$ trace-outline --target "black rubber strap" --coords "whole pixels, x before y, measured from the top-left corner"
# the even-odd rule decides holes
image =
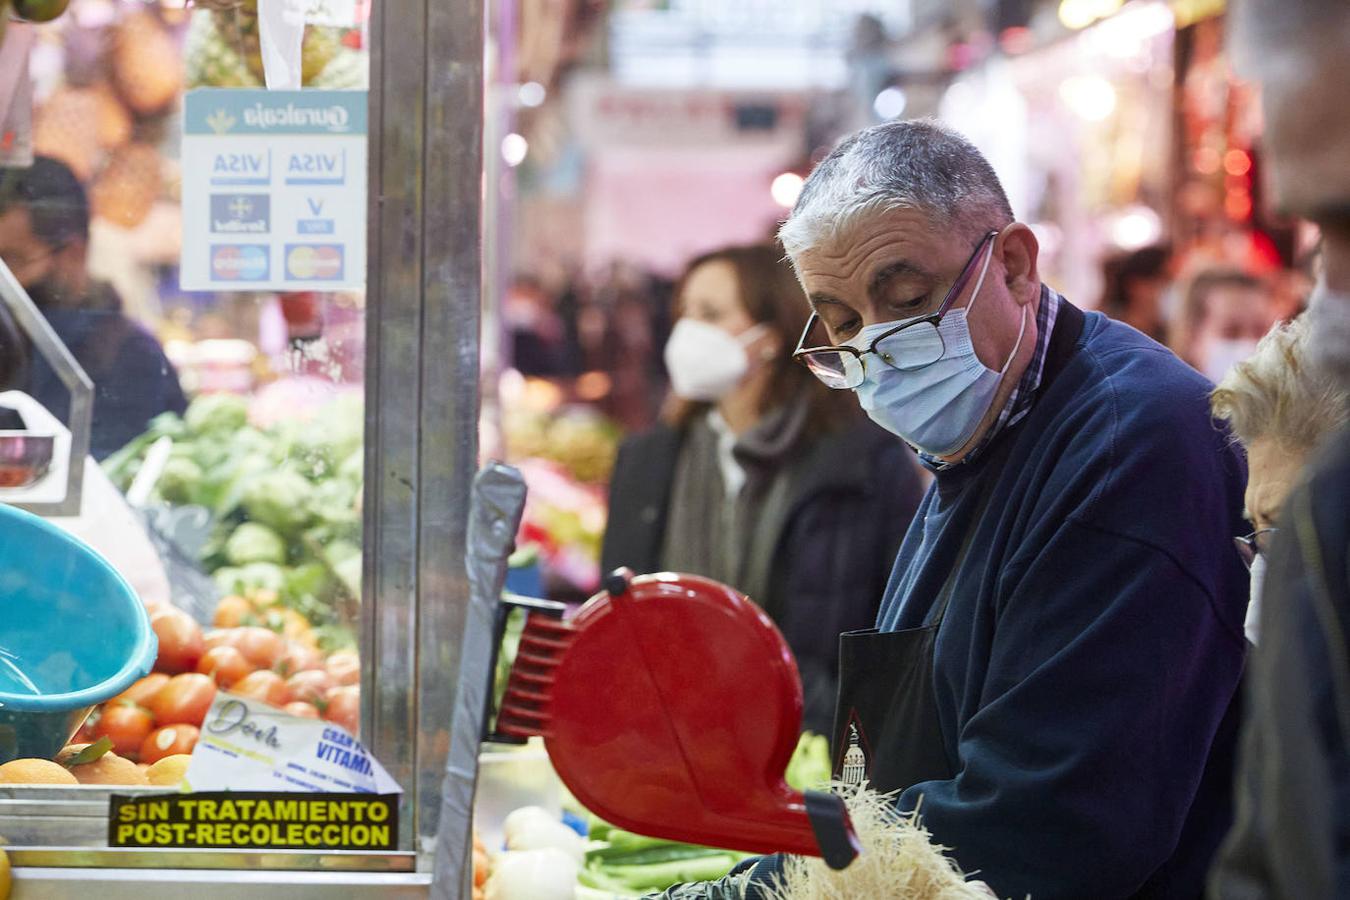
[[[858,844],[843,799],[832,793],[808,790],[804,794],[805,806],[822,858],[832,869],[843,870],[859,855],[861,848]]]

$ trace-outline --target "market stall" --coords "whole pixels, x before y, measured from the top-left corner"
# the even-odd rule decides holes
[[[69,633],[41,644],[64,649],[74,668],[56,672],[47,649],[8,647],[17,682],[0,685],[55,704],[61,677],[75,684],[95,667],[91,646],[102,616],[107,652],[126,664],[69,714],[93,711],[75,735],[54,731],[46,744],[4,744],[0,823],[16,896],[237,896],[243,883],[267,896],[427,896],[446,747],[463,601],[462,548],[469,476],[476,466],[479,199],[472,183],[451,173],[478,170],[482,42],[471,13],[428,2],[421,17],[390,17],[364,3],[309,3],[292,91],[278,93],[272,57],[284,36],[270,3],[128,4],[89,1],[30,36],[33,52],[33,155],[56,159],[80,181],[92,209],[88,243],[89,274],[121,294],[120,315],[163,348],[191,402],[139,425],[142,435],[104,460],[66,451],[68,467],[104,478],[126,494],[124,527],[152,540],[167,583],[162,599],[126,591],[128,570],[87,583],[68,600]],[[252,809],[251,831],[165,838],[139,826],[161,814],[143,798],[173,796],[224,720],[241,710],[273,729],[268,759],[288,759],[297,807],[283,806],[268,837]],[[270,783],[227,766],[190,775],[198,799]],[[358,807],[371,817],[360,828],[308,831],[318,817],[351,815]],[[221,171],[252,154],[267,156],[273,172]],[[144,634],[148,655],[117,643],[127,629]],[[340,786],[381,799],[352,807]],[[302,775],[293,768],[305,746],[317,756]],[[5,283],[6,293],[40,294],[31,283]],[[410,124],[381,131],[382,117]],[[409,126],[428,137],[404,143]],[[241,734],[268,735],[244,722]]]

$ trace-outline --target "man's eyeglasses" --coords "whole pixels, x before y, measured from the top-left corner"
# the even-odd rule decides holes
[[[792,357],[802,363],[827,387],[838,390],[854,389],[862,385],[866,377],[866,354],[873,354],[885,364],[900,371],[912,371],[930,365],[940,359],[945,349],[938,325],[962,292],[972,276],[985,245],[997,237],[999,231],[989,231],[979,242],[936,311],[930,315],[901,324],[877,337],[865,351],[844,344],[806,348],[806,341],[819,320],[819,313],[812,312]]]
[[[1245,536],[1233,538],[1238,552],[1246,566],[1250,571],[1258,555],[1265,555],[1268,551],[1270,543],[1278,529],[1271,527],[1255,531]]]

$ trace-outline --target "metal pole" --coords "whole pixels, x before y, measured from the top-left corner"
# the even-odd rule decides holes
[[[371,32],[369,248],[366,395],[366,477],[362,719],[364,740],[406,789],[403,845],[420,851],[419,868],[428,869],[436,830],[468,594],[464,554],[471,481],[476,468],[479,389],[484,21],[482,5],[474,0],[385,0],[374,5]]]

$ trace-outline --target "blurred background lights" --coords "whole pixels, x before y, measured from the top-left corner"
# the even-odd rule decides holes
[[[522,106],[532,108],[541,106],[546,98],[547,92],[543,85],[537,82],[531,81],[521,85],[518,90],[518,100]]]
[[[1118,11],[1125,0],[1061,0],[1058,10],[1059,21],[1067,28],[1074,30],[1080,30],[1098,20],[1111,15]]]
[[[1115,110],[1117,100],[1115,88],[1104,78],[1094,75],[1070,76],[1062,82],[1059,89],[1059,96],[1069,110],[1079,117],[1090,122],[1099,122],[1108,119]]]
[[[770,189],[771,195],[775,202],[786,208],[793,208],[801,192],[804,182],[802,175],[791,172],[784,172],[773,179]]]
[[[903,90],[898,87],[892,86],[882,90],[874,100],[873,107],[876,114],[881,120],[890,120],[895,119],[902,115],[907,105],[907,97]]]
[[[502,157],[508,166],[515,167],[523,162],[528,152],[528,143],[522,135],[515,133],[507,134],[502,140],[501,147]]]
[[[1122,249],[1128,251],[1137,250],[1157,242],[1162,234],[1163,228],[1160,216],[1151,208],[1143,206],[1132,206],[1122,211],[1111,223],[1110,232],[1113,243]]]

